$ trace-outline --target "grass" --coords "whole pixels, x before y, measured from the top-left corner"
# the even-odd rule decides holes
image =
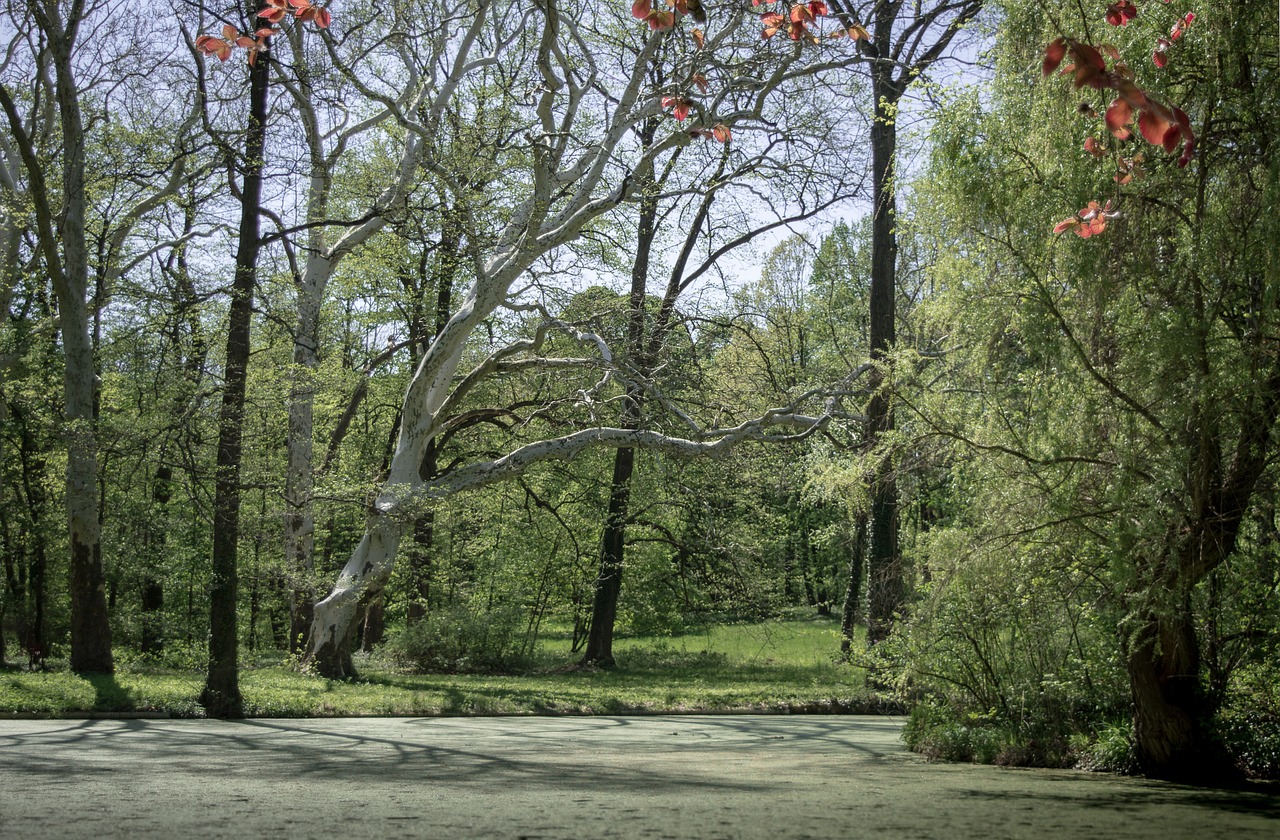
[[[567,641],[551,636],[539,656],[545,666],[523,675],[401,674],[375,658],[364,661],[360,680],[334,681],[300,673],[278,659],[243,670],[241,684],[248,715],[256,717],[399,715],[598,714],[716,711],[872,711],[879,703],[865,688],[863,671],[832,660],[839,647],[838,624],[826,618],[715,626],[685,635],[620,639],[614,644],[619,667],[607,670],[573,668]],[[112,676],[80,676],[65,671],[0,673],[0,713],[40,717],[75,716],[94,713],[149,712],[179,716],[200,716],[202,711],[196,700],[204,680],[201,672],[160,670],[131,663]]]

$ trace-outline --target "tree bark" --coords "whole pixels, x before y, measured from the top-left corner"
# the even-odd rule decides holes
[[[634,469],[635,453],[633,448],[626,447],[615,450],[608,506],[602,535],[599,571],[594,591],[590,627],[581,664],[612,668],[615,664],[612,648],[624,563],[626,527],[629,514],[630,481]],[[642,192],[639,210],[636,256],[632,266],[631,287],[628,304],[628,354],[631,361],[642,374],[647,374],[651,366],[646,349],[646,312],[647,284],[651,255],[656,233],[658,185],[655,180],[653,166],[649,165],[637,175]],[[620,427],[627,429],[640,429],[643,395],[637,388],[628,391]],[[649,119],[641,128],[639,135],[645,148],[651,147],[657,128],[656,120]]]
[[[144,654],[159,654],[164,646],[164,632],[163,615],[164,597],[163,580],[154,567],[149,565],[142,584],[141,599],[141,628],[140,651]],[[147,542],[153,564],[158,564],[166,545],[167,525],[167,505],[171,498],[172,468],[164,464],[155,471],[153,490],[153,516],[158,522],[147,523],[150,538]]]
[[[861,601],[863,593],[862,586],[866,576],[865,563],[865,556],[867,516],[860,516],[855,520],[848,583],[842,613],[841,638],[841,655],[847,657],[851,654],[854,629],[861,618]]]
[[[600,568],[593,599],[592,617],[582,664],[613,668],[615,662],[612,652],[612,644],[621,587],[631,477],[634,465],[634,448],[625,447],[616,449],[610,489],[610,498],[602,539]]]
[[[904,88],[892,80],[893,66],[886,61],[876,61],[872,68],[872,91],[877,106],[871,128],[873,198],[871,276],[869,300],[870,356],[876,366],[869,381],[873,392],[867,411],[866,446],[873,451],[886,434],[895,428],[889,389],[891,365],[890,353],[896,341],[896,262],[897,258],[895,161],[896,147],[896,109]],[[874,474],[869,515],[870,532],[866,562],[869,572],[868,640],[873,644],[885,639],[892,630],[895,615],[902,610],[906,589],[898,548],[898,496],[891,455],[882,453]]]
[[[257,263],[260,246],[259,224],[266,131],[270,62],[264,53],[249,71],[249,113],[241,190],[241,213],[230,305],[222,403],[219,418],[219,440],[216,460],[208,673],[200,701],[210,717],[239,718],[244,716],[243,700],[238,683],[238,617],[237,613],[240,480],[244,408]],[[250,2],[250,13],[257,11],[257,2]]]
[[[84,9],[75,4],[64,22],[56,2],[32,2],[29,7],[47,41],[55,73],[55,93],[61,125],[62,153],[62,207],[56,218],[49,201],[51,193],[43,168],[15,105],[4,86],[0,84],[0,98],[28,174],[37,223],[39,244],[57,296],[64,351],[64,407],[67,445],[66,500],[70,562],[71,640],[70,668],[78,672],[113,673],[114,667],[102,560],[98,506],[98,465],[94,415],[95,370],[87,302],[89,259],[86,237],[85,138],[72,59],[73,48]]]

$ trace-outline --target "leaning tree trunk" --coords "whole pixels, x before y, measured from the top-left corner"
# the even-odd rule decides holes
[[[238,576],[237,563],[239,528],[242,433],[257,261],[260,248],[259,222],[266,129],[270,61],[258,60],[250,70],[249,115],[241,199],[241,214],[229,317],[223,396],[219,419],[219,439],[215,477],[209,655],[207,680],[199,700],[210,717],[243,718],[243,702],[238,683]]]

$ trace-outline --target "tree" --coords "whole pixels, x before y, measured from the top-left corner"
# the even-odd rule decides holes
[[[111,672],[114,668],[102,561],[93,325],[97,315],[90,310],[90,273],[95,271],[95,297],[137,256],[124,253],[124,246],[140,220],[175,197],[189,173],[183,149],[171,158],[168,176],[157,184],[133,182],[135,201],[105,223],[95,242],[87,229],[93,185],[87,175],[88,139],[82,101],[91,84],[111,80],[127,88],[116,75],[121,68],[89,62],[79,39],[83,25],[102,26],[97,37],[126,40],[118,33],[114,5],[108,2],[61,4],[53,0],[26,3],[25,14],[11,18],[15,32],[7,48],[8,81],[0,82],[0,102],[13,137],[13,155],[21,161],[34,217],[36,246],[52,282],[57,301],[64,360],[63,391],[67,453],[66,498],[70,556],[71,664],[76,671]],[[62,167],[53,174],[36,143],[57,137]],[[194,124],[193,114],[175,133],[181,144]],[[17,97],[11,88],[14,83],[23,85]]]
[[[359,601],[379,592],[388,578],[412,503],[516,475],[535,462],[570,457],[588,446],[648,446],[675,452],[713,452],[788,423],[810,431],[824,422],[798,409],[820,395],[811,394],[730,429],[708,429],[694,422],[689,439],[654,432],[593,426],[528,444],[490,461],[460,466],[428,482],[418,473],[427,449],[474,384],[508,364],[546,365],[562,363],[536,357],[542,339],[534,338],[494,349],[455,384],[473,335],[500,308],[540,310],[510,293],[517,280],[554,249],[574,239],[593,221],[637,195],[636,173],[672,148],[704,140],[714,125],[756,126],[773,88],[791,76],[807,74],[799,49],[752,53],[746,60],[727,60],[735,39],[745,34],[738,17],[689,50],[688,62],[703,54],[720,54],[726,83],[703,104],[692,101],[695,65],[682,63],[668,91],[651,91],[646,87],[647,70],[672,31],[656,29],[632,56],[597,56],[590,46],[594,28],[605,31],[617,21],[613,7],[568,9],[548,1],[522,13],[527,25],[509,42],[492,27],[505,16],[497,5],[467,13],[465,33],[446,49],[454,58],[449,75],[439,78],[438,108],[481,69],[492,64],[500,47],[509,66],[527,68],[528,75],[509,79],[510,89],[537,91],[520,109],[525,129],[508,134],[513,165],[519,164],[516,195],[487,255],[474,259],[472,288],[424,356],[405,393],[399,436],[387,478],[370,509],[365,534],[329,595],[317,605],[308,662],[326,674],[350,673],[348,653]],[[667,124],[650,149],[638,149],[629,142],[634,126],[662,111],[664,99],[678,120]],[[577,336],[599,351],[595,359],[562,362],[571,365],[610,365],[613,353],[586,334]],[[458,182],[445,160],[429,157],[425,164],[446,181]],[[680,123],[694,112],[704,129],[685,129]],[[561,329],[553,317],[546,319],[546,329]],[[627,372],[614,369],[610,375],[624,381]]]
[[[634,175],[640,194],[634,259],[631,270],[626,336],[622,343],[628,372],[640,378],[625,395],[619,427],[640,430],[646,423],[646,381],[652,382],[659,368],[669,365],[671,337],[680,332],[682,296],[720,260],[767,234],[804,221],[860,192],[857,161],[841,155],[831,138],[839,136],[850,116],[827,103],[807,97],[803,91],[789,91],[787,122],[793,128],[785,150],[770,144],[724,152],[688,173],[677,167],[679,149],[660,168],[656,161]],[[635,448],[623,447],[615,451],[590,631],[582,663],[612,666],[612,638],[624,564],[630,485],[635,467]],[[738,190],[754,189],[781,205],[766,212],[743,213],[736,224],[709,223],[722,207],[732,206]],[[649,295],[650,275],[662,269],[664,222],[680,236],[660,299]],[[651,146],[661,123],[655,117],[637,128],[642,148]],[[777,394],[784,402],[799,393],[800,382],[791,382]],[[682,182],[708,184],[700,195],[682,187]],[[770,183],[787,185],[769,196]]]
[[[243,156],[238,159],[240,214],[226,339],[225,369],[219,418],[212,528],[213,537],[208,671],[200,700],[210,717],[243,718],[243,701],[238,682],[238,559],[241,494],[240,477],[248,362],[251,349],[251,328],[261,240],[259,221],[262,211],[263,170],[265,165],[270,75],[269,60],[251,62],[248,73],[247,114]],[[267,7],[265,3],[249,0],[244,11],[249,18]],[[269,55],[269,38],[262,38],[261,52]]]
[[[871,384],[873,391],[867,410],[867,447],[873,447],[893,430],[891,353],[896,341],[898,237],[896,160],[898,111],[909,86],[946,56],[952,43],[983,7],[983,0],[940,0],[932,3],[907,5],[901,0],[878,0],[860,4],[842,0],[832,0],[832,7],[845,26],[862,28],[867,37],[858,39],[859,50],[869,66],[874,114],[870,128],[872,195],[872,220],[869,348],[871,360],[877,364]],[[896,614],[905,606],[906,582],[898,545],[898,490],[890,456],[883,456],[872,483],[866,563],[870,573],[868,624],[868,639],[874,643],[887,638]],[[851,565],[850,594],[857,588],[852,573],[860,564]]]
[[[1272,550],[1254,531],[1274,493],[1275,429],[1280,410],[1280,358],[1271,339],[1277,286],[1275,217],[1266,210],[1280,193],[1275,149],[1275,79],[1256,69],[1250,32],[1263,12],[1240,5],[1196,16],[1193,35],[1180,38],[1176,53],[1128,72],[1066,40],[1043,39],[1084,57],[1070,72],[1079,87],[1124,99],[1141,85],[1143,109],[1080,107],[1080,94],[1058,85],[1026,101],[1026,42],[1001,58],[992,110],[974,130],[975,102],[968,98],[946,125],[941,153],[952,165],[944,179],[958,189],[947,229],[953,232],[945,281],[955,362],[969,367],[946,387],[973,393],[944,418],[922,410],[917,415],[991,464],[1007,498],[1022,494],[1036,510],[1008,520],[1017,539],[1069,545],[1075,561],[1055,567],[1048,579],[1063,586],[1084,567],[1110,616],[1111,651],[1127,680],[1137,761],[1151,775],[1211,779],[1229,771],[1212,735],[1212,720],[1225,691],[1210,692],[1206,652],[1213,653],[1226,614],[1215,590],[1234,585]],[[1125,47],[1164,32],[1172,12],[1153,4],[1131,25]],[[1035,153],[1003,133],[1012,124],[1027,125],[1028,113],[1043,145]],[[1007,26],[1042,26],[1041,10],[1012,5]],[[1046,236],[1064,203],[1087,208]],[[1140,110],[1153,113],[1131,133],[1127,121]],[[986,422],[972,413],[979,405],[999,412]],[[1071,537],[1041,541],[1040,536],[1066,531]],[[1166,102],[1185,108],[1185,124]],[[1187,138],[1195,139],[1195,158],[1188,157]],[[1139,145],[1156,139],[1168,151]]]

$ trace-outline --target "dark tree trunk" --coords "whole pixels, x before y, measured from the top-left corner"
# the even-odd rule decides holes
[[[1135,748],[1141,768],[1151,776],[1196,781],[1217,780],[1234,772],[1210,733],[1212,707],[1202,685],[1201,659],[1191,598],[1192,591],[1235,552],[1240,527],[1273,454],[1273,430],[1280,415],[1280,362],[1273,361],[1271,369],[1242,411],[1235,433],[1235,450],[1224,470],[1221,463],[1222,439],[1210,423],[1195,424],[1200,439],[1191,449],[1191,517],[1170,525],[1171,542],[1158,557],[1141,564],[1129,595],[1147,601],[1123,639],[1134,708]]]
[[[894,165],[896,149],[896,108],[904,89],[892,79],[893,66],[876,62],[872,70],[876,115],[871,127],[873,199],[871,274],[869,315],[871,360],[877,365],[871,379],[873,394],[868,407],[866,445],[872,449],[895,427],[890,395],[890,353],[896,340],[896,192]],[[891,457],[885,452],[875,473],[869,515],[870,535],[866,559],[869,575],[868,639],[873,643],[881,641],[891,632],[895,615],[901,610],[905,594],[904,579],[898,548],[898,495]]]
[[[832,10],[845,25],[864,24],[873,38],[859,42],[858,48],[870,68],[872,100],[875,110],[871,128],[873,202],[869,340],[871,360],[877,364],[871,383],[874,394],[868,407],[866,446],[872,449],[894,426],[889,384],[889,356],[896,338],[896,264],[897,258],[895,160],[897,107],[908,86],[944,56],[952,40],[983,7],[984,0],[908,4],[900,0],[883,0],[868,8],[869,19],[859,20],[857,8],[847,0],[832,0]],[[891,632],[895,615],[902,610],[907,592],[898,545],[898,493],[890,456],[886,453],[876,470],[871,488],[870,533],[865,562],[869,573],[868,598],[868,640],[873,643],[883,640]]]
[[[626,525],[629,515],[630,483],[635,461],[634,448],[619,448],[615,452],[608,507],[602,536],[599,571],[594,592],[590,624],[582,664],[611,667],[615,664],[612,648],[624,563]],[[647,373],[650,359],[645,339],[647,284],[652,247],[655,238],[658,203],[653,169],[650,163],[647,171],[639,173],[637,181],[642,185],[635,260],[632,267],[627,345],[629,358],[637,370]],[[621,420],[622,428],[635,429],[640,427],[643,395],[637,388],[629,388]],[[644,124],[640,140],[647,147],[651,145],[657,129],[657,120],[649,120]]]
[[[1200,655],[1189,597],[1176,609],[1165,615],[1148,614],[1143,617],[1137,630],[1128,641],[1126,659],[1134,705],[1134,727],[1137,758],[1144,770],[1153,775],[1191,780],[1215,776],[1226,769],[1227,764],[1207,733],[1207,703],[1200,684]]]
[[[841,641],[841,654],[846,657],[851,653],[855,625],[861,620],[861,601],[863,593],[862,586],[866,574],[864,561],[866,540],[866,516],[860,516],[855,522],[851,551],[848,584],[842,612]]]
[[[628,516],[630,481],[634,466],[634,449],[620,448],[615,451],[609,504],[602,538],[601,561],[593,602],[591,623],[582,663],[611,668],[615,663],[612,651],[612,644],[622,577],[626,520]]]
[[[383,594],[379,592],[364,609],[364,615],[361,624],[361,650],[367,653],[383,641],[385,634],[385,603]]]
[[[243,701],[238,684],[237,555],[239,534],[240,476],[244,407],[257,262],[260,245],[259,222],[265,142],[270,62],[262,55],[250,70],[249,115],[241,192],[241,214],[230,307],[225,367],[226,372],[220,416],[213,521],[213,561],[210,597],[210,631],[208,675],[200,700],[209,716],[220,718],[243,718]],[[256,12],[256,2],[249,5]]]
[[[153,514],[155,521],[148,523],[146,527],[151,537],[148,541],[151,557],[142,583],[141,600],[141,628],[140,651],[144,654],[160,654],[164,646],[163,608],[164,604],[162,579],[155,571],[165,550],[167,538],[167,505],[171,498],[172,468],[163,464],[156,471],[153,487]]]

